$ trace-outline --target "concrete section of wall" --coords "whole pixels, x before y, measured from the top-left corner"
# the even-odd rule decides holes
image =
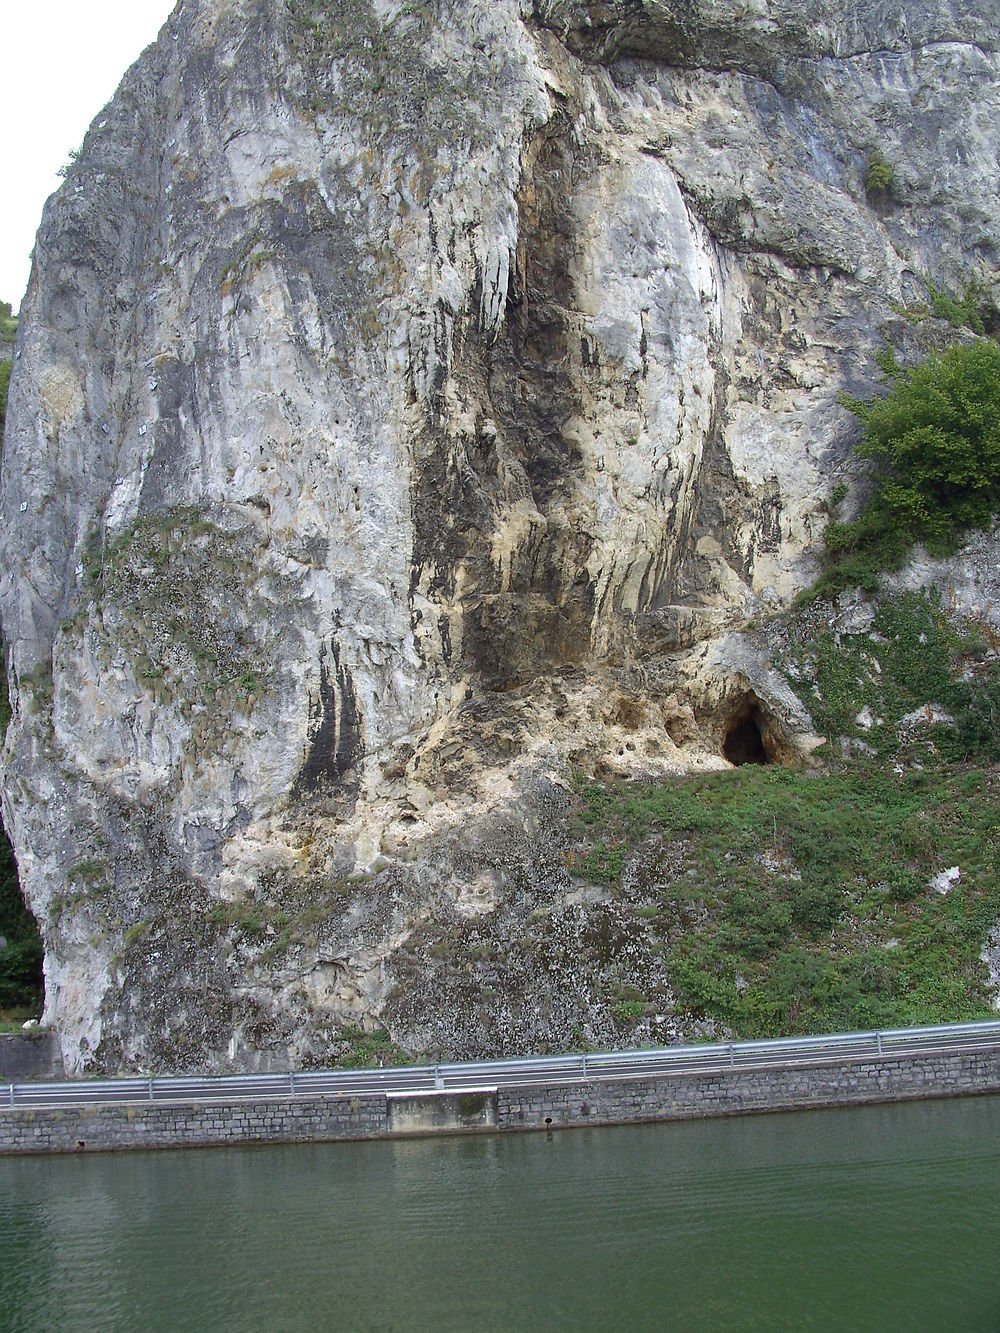
[[[396,1134],[422,1134],[497,1129],[497,1088],[471,1088],[434,1092],[387,1094],[389,1132]]]
[[[64,1072],[60,1047],[56,1033],[46,1028],[26,1032],[0,1035],[0,1082],[25,1082],[35,1080],[50,1080],[64,1078]]]
[[[204,1146],[258,1142],[294,1142],[357,1139],[468,1130],[520,1130],[675,1119],[1000,1092],[1000,1048],[983,1051],[703,1073],[574,1082],[408,1094],[325,1095],[306,1099],[279,1098],[251,1102],[161,1103],[45,1109],[0,1106],[0,1153]]]

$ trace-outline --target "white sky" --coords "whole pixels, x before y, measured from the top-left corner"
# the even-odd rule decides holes
[[[4,0],[0,29],[4,122],[0,151],[4,188],[0,202],[0,298],[18,308],[28,282],[31,252],[46,197],[60,184],[57,171],[80,144],[90,124],[111,97],[125,72],[156,34],[174,7],[175,0],[16,0]]]

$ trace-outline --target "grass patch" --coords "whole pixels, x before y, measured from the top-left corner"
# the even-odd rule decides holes
[[[25,1022],[39,1019],[41,1014],[41,1004],[34,1006],[14,1006],[7,1008],[0,1006],[0,1034],[21,1033]]]
[[[135,924],[126,930],[124,936],[124,943],[126,947],[131,947],[140,941],[146,934],[153,924],[152,920],[145,920]]]
[[[369,1033],[359,1028],[348,1027],[342,1030],[342,1036],[349,1044],[349,1049],[336,1060],[337,1066],[348,1069],[358,1069],[378,1067],[389,1067],[413,1063],[410,1059],[394,1045],[387,1031],[383,1029],[377,1029]]]
[[[939,599],[917,593],[879,599],[871,632],[847,636],[826,628],[797,635],[783,667],[787,678],[811,714],[818,731],[830,738],[851,737],[861,739],[880,756],[911,755],[917,750],[927,761],[940,757],[952,762],[977,760],[991,762],[1000,759],[1000,670],[995,659],[1000,640],[988,623],[958,620],[944,612]],[[935,705],[952,716],[955,725],[944,725],[925,720],[908,740],[900,721]],[[867,707],[872,722],[868,727],[856,721]]]
[[[580,828],[600,828],[632,850],[654,837],[683,854],[685,877],[695,885],[708,910],[703,924],[671,930],[678,919],[675,886],[665,874],[657,918],[646,918],[665,935],[665,963],[679,1003],[697,1016],[714,1018],[743,1038],[985,1018],[992,1013],[980,951],[986,930],[1000,917],[1000,827],[996,812],[997,776],[943,764],[930,781],[926,770],[899,775],[882,765],[868,762],[814,777],[777,768],[744,767],[739,770],[655,784],[590,785],[580,794]],[[945,897],[928,887],[932,875],[954,864],[962,868],[961,882]],[[635,1021],[642,1013],[641,1002],[621,999],[612,1009],[619,1022]]]
[[[637,894],[635,913],[660,953],[679,1008],[746,1038],[979,1019],[994,1016],[987,969],[980,956],[986,934],[1000,918],[1000,667],[996,637],[987,626],[955,620],[932,598],[908,595],[878,601],[870,631],[835,635],[825,616],[788,619],[775,659],[829,741],[826,771],[800,772],[773,766],[752,766],[652,783],[576,783],[575,826],[562,862],[572,876],[608,886],[614,895]],[[611,1009],[622,1024],[639,1018],[636,997],[622,995]],[[957,865],[961,878],[945,896],[931,886],[935,875]],[[845,737],[865,740],[864,756],[845,761],[836,742]]]

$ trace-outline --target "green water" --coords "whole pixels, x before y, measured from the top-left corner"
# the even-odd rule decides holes
[[[0,1159],[0,1328],[15,1330],[779,1329],[1000,1330],[1000,1097],[560,1133],[293,1147]]]

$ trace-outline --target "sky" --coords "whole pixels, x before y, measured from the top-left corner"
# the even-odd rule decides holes
[[[126,70],[155,36],[173,8],[176,0],[47,0],[16,4],[6,0],[0,30],[5,117],[0,153],[3,175],[2,203],[0,207],[0,298],[18,308],[28,282],[31,252],[46,197],[61,184],[57,172],[81,142],[90,124],[112,96]]]

